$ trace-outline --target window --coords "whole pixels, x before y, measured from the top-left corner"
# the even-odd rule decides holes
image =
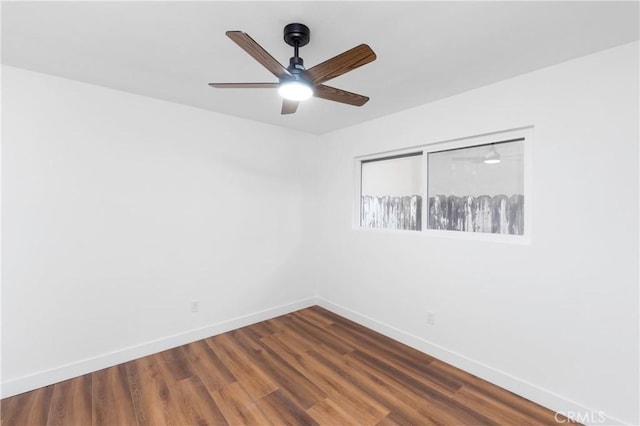
[[[422,230],[422,195],[423,191],[422,166],[422,151],[413,153],[404,154],[361,161],[360,226],[367,228],[376,228],[414,230]]]
[[[429,152],[427,161],[428,179],[428,229],[522,235],[524,230],[524,139],[508,140],[470,147],[456,148]]]
[[[530,172],[532,128],[524,129],[430,144],[408,151],[369,156],[356,159],[359,175],[358,223],[361,228],[375,228],[423,231],[427,234],[474,236],[480,238],[522,240],[530,235]]]

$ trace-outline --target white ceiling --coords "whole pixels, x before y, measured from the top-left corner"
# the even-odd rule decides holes
[[[639,35],[639,2],[227,2],[6,2],[2,4],[2,63],[107,87],[318,134],[345,127],[638,39]],[[302,22],[311,28],[311,42],[300,50],[308,68],[361,43],[368,43],[377,54],[377,61],[330,81],[330,85],[369,96],[372,100],[361,108],[315,99],[302,103],[295,115],[281,116],[278,91],[263,89],[211,89],[207,82],[275,82],[276,78],[224,35],[227,30],[244,30],[286,66],[293,50],[281,40],[283,26],[292,22]]]

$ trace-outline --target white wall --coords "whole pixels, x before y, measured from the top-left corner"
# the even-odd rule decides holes
[[[326,221],[323,236],[325,266],[320,294],[324,305],[558,410],[602,410],[609,418],[639,425],[638,402],[638,295],[638,74],[638,43],[632,43],[323,136],[326,160],[325,185],[322,196]],[[525,245],[432,237],[416,233],[352,229],[354,201],[354,157],[531,125],[535,126],[533,153],[533,210],[532,243]],[[436,312],[436,325],[427,326],[426,311]]]
[[[314,206],[306,191],[317,160],[307,157],[318,137],[10,67],[3,67],[2,172],[3,269],[2,274],[2,375],[4,396],[39,386],[312,304],[315,289],[308,278],[309,228],[317,228],[308,210]],[[190,313],[190,301],[199,301],[199,313]]]

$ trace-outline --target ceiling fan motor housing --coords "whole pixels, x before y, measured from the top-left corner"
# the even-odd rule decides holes
[[[298,23],[292,23],[284,26],[284,41],[289,45],[295,47],[301,47],[306,45],[310,40],[310,30],[306,25]]]
[[[306,69],[304,67],[304,62],[302,58],[298,56],[295,56],[290,58],[290,62],[288,67],[287,68],[288,71],[295,75],[295,74],[299,74]]]

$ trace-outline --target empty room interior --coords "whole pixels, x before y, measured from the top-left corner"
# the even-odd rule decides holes
[[[1,225],[1,319],[0,400],[2,425],[554,425],[640,425],[639,288],[640,3],[636,1],[504,2],[147,1],[1,2]]]

